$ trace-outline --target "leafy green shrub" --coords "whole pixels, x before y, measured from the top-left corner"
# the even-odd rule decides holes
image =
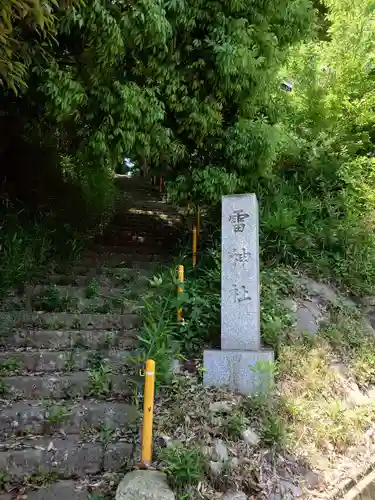
[[[182,489],[187,486],[197,485],[203,478],[206,470],[206,462],[201,449],[197,446],[191,448],[187,448],[182,445],[173,445],[161,450],[160,457],[165,464],[165,471],[168,475],[168,479],[172,487],[179,489]]]
[[[193,356],[199,354],[205,343],[213,343],[218,345],[220,334],[220,283],[221,277],[220,254],[215,251],[211,251],[208,255],[201,254],[198,268],[195,272],[187,266],[186,277],[184,287],[184,293],[181,299],[181,303],[184,313],[184,322],[180,325],[181,345],[181,352],[189,356]]]
[[[87,284],[85,290],[85,296],[88,300],[89,299],[95,298],[99,296],[100,285],[97,279],[91,279]]]
[[[289,309],[281,302],[285,297],[292,294],[296,286],[293,280],[291,273],[281,267],[279,268],[266,268],[261,271],[260,280],[261,278],[261,332],[264,342],[275,350],[277,356],[280,347],[286,339],[286,335],[294,322]]]
[[[157,384],[164,384],[170,380],[173,360],[179,353],[179,343],[178,328],[176,316],[177,305],[175,279],[173,275],[174,269],[167,270],[160,276],[152,280],[152,286],[144,298],[141,311],[142,319],[142,324],[139,335],[140,343],[140,355],[135,361],[138,363],[143,363],[148,359],[153,359],[157,365],[156,378]]]

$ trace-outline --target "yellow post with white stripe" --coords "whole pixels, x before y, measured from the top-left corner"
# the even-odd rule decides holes
[[[155,381],[155,362],[152,360],[147,360],[144,375],[145,379],[144,394],[144,411],[142,432],[141,455],[141,462],[143,466],[148,467],[152,461],[152,446],[153,424],[154,401]]]

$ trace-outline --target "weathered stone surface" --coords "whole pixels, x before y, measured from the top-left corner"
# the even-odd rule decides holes
[[[53,349],[58,350],[67,349],[71,349],[76,347],[94,349],[104,345],[107,347],[131,348],[137,345],[137,332],[135,328],[126,331],[110,330],[34,330],[21,330],[13,332],[8,336],[4,336],[0,338],[0,345],[5,345],[9,348],[15,347],[20,348]]]
[[[116,494],[116,500],[175,500],[175,495],[170,489],[167,484],[167,479],[165,474],[157,471],[137,470],[129,473],[123,478],[118,487]]]
[[[319,303],[324,305],[331,304],[335,305],[340,303],[346,307],[353,308],[357,307],[356,303],[348,297],[342,296],[337,289],[330,285],[316,281],[311,278],[302,278],[298,280],[306,289],[308,294],[311,297],[316,299]]]
[[[107,470],[116,471],[120,470],[123,466],[125,461],[127,457],[131,456],[133,451],[133,445],[128,442],[119,442],[113,443],[109,443],[105,450],[104,459],[104,469]]]
[[[116,272],[121,272],[122,275],[126,274],[126,276],[137,276],[139,273],[139,268],[135,267],[133,275],[131,272],[132,267],[132,263],[128,263],[124,262],[123,265],[116,266],[116,268],[112,268],[106,265],[100,265],[90,266],[83,263],[79,265],[75,266],[66,275],[66,269],[56,269],[56,273],[70,277],[79,276],[94,277],[106,275],[109,276],[116,276]],[[143,262],[141,268],[143,273],[149,271],[149,272],[154,271],[158,264],[154,262]]]
[[[280,483],[279,490],[282,496],[282,498],[287,498],[287,495],[291,495],[290,499],[291,498],[297,498],[301,497],[302,493],[301,489],[290,481],[284,480],[280,480]]]
[[[298,304],[298,308],[296,313],[297,317],[297,321],[296,328],[299,332],[304,333],[308,333],[314,335],[318,333],[319,329],[319,325],[323,317],[321,310],[315,302],[307,300],[304,300]]]
[[[315,488],[319,486],[319,485],[322,481],[321,477],[316,473],[312,471],[308,470],[302,470],[302,468],[300,472],[302,476],[303,474],[303,478],[307,487],[310,488]]]
[[[223,500],[247,500],[247,498],[248,498],[246,494],[242,492],[228,492],[223,496]]]
[[[81,275],[82,269],[76,269],[77,273],[73,275],[59,274],[53,274],[45,278],[40,278],[38,281],[42,283],[56,284],[61,286],[66,285],[73,285],[83,287],[87,286],[91,279],[94,277],[100,286],[107,287],[111,285],[118,286],[134,282],[138,285],[148,285],[148,278],[152,276],[154,270],[152,269],[142,271],[142,275],[139,275],[139,269],[123,269],[123,275],[118,274],[118,275],[112,273],[109,269],[107,274],[104,269],[100,270],[95,269],[91,271],[85,267]]]
[[[16,399],[30,399],[45,398],[66,399],[90,394],[90,384],[88,372],[77,372],[75,373],[62,375],[24,376],[18,376],[4,377],[3,380],[4,385],[10,396]],[[130,393],[132,380],[130,378],[121,374],[113,374],[111,377],[112,386],[111,395],[124,395]]]
[[[259,363],[273,361],[274,357],[273,351],[269,349],[261,349],[260,330],[260,293],[259,270],[259,233],[258,204],[255,194],[222,196],[222,248],[221,305],[221,350],[204,350],[204,373],[203,380],[204,386],[225,387],[237,392],[248,395],[255,391],[261,390],[266,377],[252,370]],[[268,374],[267,378],[273,375]]]
[[[49,328],[53,329],[54,327],[70,329],[91,329],[133,328],[138,325],[140,320],[138,316],[129,312],[129,314],[106,314],[94,313],[88,314],[63,312],[59,313],[39,312],[10,312],[13,318],[15,327],[24,327],[28,326],[36,328]],[[135,306],[131,306],[132,311]]]
[[[223,462],[218,462],[210,460],[209,465],[210,471],[213,476],[219,476],[223,468]]]
[[[222,440],[219,439],[214,442],[214,450],[212,456],[213,460],[215,461],[224,462],[228,461],[228,449],[226,445]]]
[[[88,256],[83,259],[81,263],[83,267],[87,267],[88,268],[98,266],[105,266],[113,268],[120,267],[129,267],[132,265],[141,266],[145,263],[165,262],[171,257],[158,254],[152,254],[147,251],[140,251],[123,255],[114,254],[102,255],[99,260],[93,255],[92,257]]]
[[[298,308],[298,305],[296,301],[292,299],[288,298],[290,299],[285,299],[281,301],[281,303],[285,308],[289,310],[293,313],[296,313]]]
[[[94,295],[88,299],[86,286],[81,287],[72,285],[55,285],[55,291],[62,297],[69,299],[69,312],[74,313],[81,312],[86,313],[95,312],[102,312],[101,308],[109,306],[111,311],[126,314],[134,312],[136,304],[132,303],[132,299],[142,293],[145,289],[147,285],[143,282],[141,284],[134,282],[131,287],[127,284],[121,287],[117,286],[102,286],[98,283],[98,288]],[[29,308],[38,311],[38,298],[50,288],[51,284],[47,285],[39,285],[29,286],[25,297],[12,297],[6,301],[6,306],[7,310],[14,309],[19,309],[27,303]]]
[[[263,349],[259,351],[240,351],[208,350],[204,351],[204,365],[205,369],[203,379],[205,386],[227,387],[232,390],[247,395],[254,391],[263,391],[269,387],[269,374],[266,373],[262,374],[254,370],[258,363],[265,363],[274,361],[274,354],[272,350],[267,349]]]
[[[26,475],[30,475],[35,474],[42,470],[46,473],[55,472],[67,478],[75,476],[81,477],[87,474],[94,474],[100,472],[102,463],[103,451],[103,446],[99,443],[81,443],[76,439],[70,437],[66,439],[60,439],[56,438],[50,439],[43,438],[37,441],[24,441],[23,444],[30,447],[20,450],[10,450],[0,452],[0,470],[6,470],[12,481],[19,481]]]
[[[260,301],[259,268],[259,229],[258,204],[255,194],[242,194],[244,195],[223,196],[222,201],[222,268],[221,291],[221,350],[251,350],[258,351],[260,347]]]
[[[309,295],[314,296],[318,298],[323,302],[337,303],[338,299],[338,294],[336,290],[332,287],[324,283],[318,282],[310,278],[304,278],[300,280],[306,288]]]
[[[84,488],[78,488],[78,484],[73,481],[59,481],[59,482],[50,484],[43,488],[36,490],[27,492],[27,500],[88,500],[90,497],[88,491]]]
[[[70,435],[63,439],[55,437],[45,438],[45,437],[35,440],[22,440],[23,449],[11,449],[4,451],[0,451],[0,470],[6,470],[12,483],[18,481],[25,476],[35,474],[41,470],[45,473],[54,472],[65,478],[78,477],[99,473],[102,469],[110,471],[118,471],[123,465],[125,460],[132,455],[132,444],[121,442],[111,443],[107,446],[99,442],[81,442],[79,437]]]
[[[25,434],[51,434],[62,429],[69,434],[79,434],[82,428],[92,427],[96,429],[103,423],[107,424],[112,428],[125,428],[136,421],[138,414],[137,410],[133,406],[121,403],[111,402],[96,402],[86,401],[74,403],[68,401],[58,404],[51,404],[47,407],[45,402],[31,401],[25,402],[17,402],[10,406],[2,406],[0,409],[0,436],[4,438],[14,434],[22,435]],[[60,415],[62,418],[54,418],[54,415]]]
[[[366,307],[375,307],[375,296],[363,296],[361,300],[363,305]]]
[[[67,297],[65,296],[74,297],[80,299],[87,299],[87,291],[85,287],[73,285],[62,285],[56,286],[56,290],[60,296]],[[121,297],[125,295],[126,291],[123,287],[113,287],[100,285],[98,282],[98,287],[95,292],[95,296],[105,298],[109,298],[121,296]],[[36,296],[40,295],[44,293],[50,289],[50,285],[38,284],[40,285],[28,285],[26,289],[26,294],[29,296]]]
[[[364,308],[364,312],[368,319],[368,330],[370,331],[375,329],[375,296],[367,296],[362,298],[362,302],[365,307]]]
[[[17,362],[17,367],[20,372],[50,372],[61,371],[84,370],[90,367],[90,362],[95,352],[96,351],[72,349],[72,350],[57,351],[41,350],[18,351],[10,354],[9,352],[0,352],[0,366],[10,358]],[[112,350],[103,353],[103,360],[107,360],[111,365],[114,371],[120,369],[124,366],[126,358],[130,356],[130,351],[122,350]]]
[[[230,460],[230,468],[233,469],[237,469],[240,463],[239,459],[236,457],[232,457]]]
[[[243,432],[242,437],[246,444],[250,445],[251,446],[256,446],[259,444],[260,440],[259,436],[251,429],[247,429]]]

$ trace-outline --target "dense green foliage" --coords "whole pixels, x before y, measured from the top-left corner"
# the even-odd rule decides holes
[[[23,201],[33,218],[36,210],[59,212],[59,219],[82,227],[108,215],[114,203],[113,172],[120,170],[127,156],[144,172],[163,173],[171,199],[213,208],[224,192],[255,191],[261,202],[262,251],[264,259],[302,265],[360,291],[370,290],[375,280],[375,260],[372,221],[374,198],[372,194],[373,160],[369,158],[373,140],[373,81],[374,31],[371,2],[327,0],[280,0],[273,2],[234,0],[216,1],[190,0],[94,1],[20,0],[2,5],[0,28],[0,147],[2,199]],[[284,79],[293,81],[293,91],[287,94],[279,86]],[[81,216],[77,222],[77,208]]]
[[[269,256],[276,256],[291,263],[297,259],[311,267],[314,271],[338,280],[358,291],[371,291],[374,284],[375,243],[372,222],[375,207],[373,194],[374,162],[372,158],[374,126],[373,93],[374,72],[372,68],[375,44],[375,35],[370,2],[338,2],[329,0],[325,2],[328,8],[328,41],[302,44],[291,52],[283,73],[294,81],[294,91],[286,96],[280,107],[279,119],[282,143],[274,169],[273,180],[260,188],[263,205],[263,223],[264,245]]]
[[[373,64],[375,43],[373,16],[373,8],[370,2],[342,2],[327,0],[320,12],[326,12],[324,23],[320,20],[319,38],[306,40],[290,48],[287,59],[274,76],[274,85],[269,85],[268,92],[273,112],[266,121],[251,123],[251,130],[238,126],[235,140],[231,144],[231,161],[223,164],[221,171],[196,169],[179,177],[171,186],[171,196],[181,199],[191,199],[189,192],[196,193],[196,202],[213,202],[225,191],[255,191],[260,199],[261,215],[261,247],[264,261],[301,265],[314,273],[333,280],[360,293],[372,293],[375,282],[375,244],[373,228],[374,206],[373,186],[374,178],[374,88]],[[293,82],[293,91],[287,94],[275,85],[285,79]],[[220,186],[222,180],[225,190]]]

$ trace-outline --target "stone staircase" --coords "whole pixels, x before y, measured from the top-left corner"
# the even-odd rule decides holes
[[[137,349],[137,336],[140,319],[138,313],[140,298],[157,266],[170,260],[178,233],[178,217],[175,210],[164,203],[150,185],[141,179],[117,179],[121,195],[118,211],[103,235],[95,240],[80,261],[70,268],[57,264],[51,273],[37,279],[35,283],[26,286],[23,295],[15,295],[8,300],[0,316],[0,474],[1,500],[19,496],[34,499],[65,499],[87,498],[90,491],[95,499],[116,485],[117,477],[133,459],[139,436],[139,414],[134,402],[141,383],[131,360]]]

